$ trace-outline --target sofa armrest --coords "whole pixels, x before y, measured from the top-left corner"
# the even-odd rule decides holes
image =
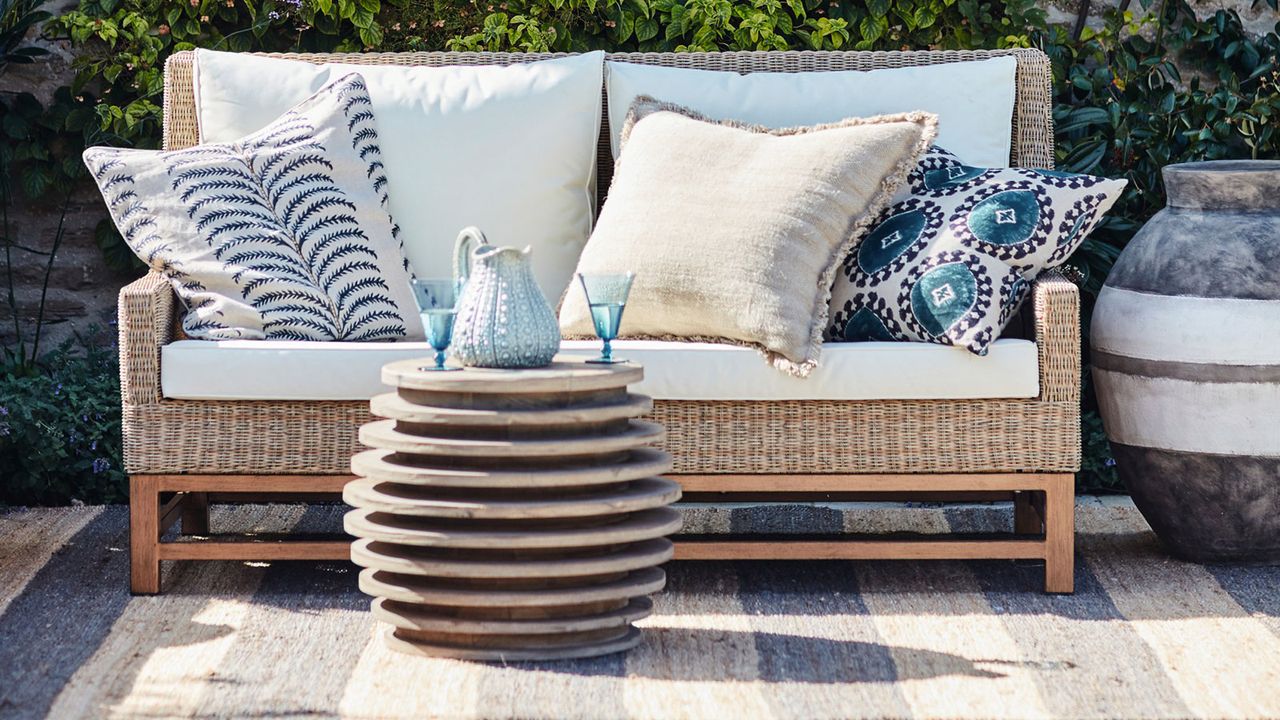
[[[1080,400],[1081,382],[1080,296],[1078,287],[1056,271],[1049,271],[1036,281],[1033,288],[1035,339],[1038,349],[1040,381],[1040,398],[1046,401],[1078,404]]]
[[[119,356],[122,402],[126,405],[152,404],[160,401],[160,351],[162,346],[172,340],[175,302],[173,290],[168,280],[158,273],[152,272],[121,289],[118,304]]]

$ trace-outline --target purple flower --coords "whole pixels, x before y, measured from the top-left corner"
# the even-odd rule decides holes
[[[1107,458],[1104,462],[1104,467],[1113,467],[1116,465],[1116,461],[1112,458]]]
[[[7,436],[11,434],[11,430],[8,423],[0,423],[0,437]]]
[[[96,458],[93,462],[92,467],[93,473],[96,474],[106,471],[110,466],[109,461],[105,458]]]
[[[269,20],[277,20],[280,18],[280,14],[273,10],[268,13]]]
[[[0,406],[0,416],[7,416],[9,413],[7,406]]]
[[[294,7],[295,8],[300,8],[302,5],[302,0],[284,0],[285,3]]]

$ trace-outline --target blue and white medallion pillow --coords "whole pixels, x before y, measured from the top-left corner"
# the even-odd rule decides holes
[[[936,145],[925,154],[890,208],[882,214],[841,266],[833,288],[827,337],[830,342],[885,341],[919,341],[959,346],[982,356],[1022,304],[1032,283],[1042,272],[1063,265],[1117,199],[1126,181],[1044,170],[972,167]]]
[[[166,275],[187,309],[182,326],[189,337],[204,339],[250,339],[386,341],[424,337],[409,283],[409,276],[387,207],[388,198],[374,118],[363,77],[350,73],[324,87],[261,130],[235,142],[208,144],[170,152],[103,148],[86,149],[83,159],[98,185],[116,225],[132,250],[154,270]]]

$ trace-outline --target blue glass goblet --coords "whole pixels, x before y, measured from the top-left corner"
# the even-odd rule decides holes
[[[451,343],[454,324],[457,312],[458,286],[452,278],[414,278],[411,284],[428,342],[435,351],[435,365],[420,367],[425,371],[454,371],[462,368],[445,366],[446,352]]]
[[[586,360],[590,363],[610,364],[628,362],[624,359],[617,359],[612,356],[611,341],[618,336],[622,316],[635,275],[631,272],[617,274],[576,274],[584,291],[593,321],[595,333],[603,342],[601,357]]]

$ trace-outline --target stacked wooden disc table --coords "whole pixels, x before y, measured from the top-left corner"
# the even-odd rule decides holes
[[[669,505],[681,496],[678,484],[657,476],[672,469],[668,454],[646,446],[663,438],[662,426],[634,419],[652,410],[650,398],[626,391],[644,375],[637,364],[598,365],[560,358],[549,367],[527,370],[466,369],[455,372],[423,372],[424,361],[400,361],[383,367],[383,382],[398,390],[372,399],[372,413],[383,418],[361,428],[360,441],[374,449],[354,456],[351,469],[359,478],[346,485],[344,500],[355,508],[345,519],[346,530],[356,537],[351,558],[362,567],[359,587],[372,597],[375,618],[392,626],[386,640],[396,650],[426,655],[481,660],[519,660],[585,657],[626,650],[639,642],[640,633],[631,623],[651,613],[650,594],[664,587],[665,573],[657,566],[672,557],[673,544],[665,537],[680,528],[679,515]]]

